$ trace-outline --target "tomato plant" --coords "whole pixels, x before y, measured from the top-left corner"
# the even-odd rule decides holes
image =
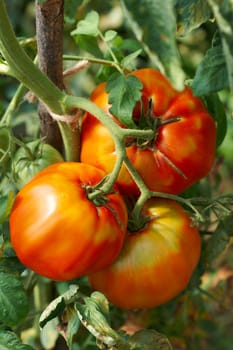
[[[120,307],[128,309],[153,307],[166,302],[177,295],[186,288],[192,274],[199,260],[200,256],[201,243],[199,233],[192,223],[188,215],[180,205],[175,201],[152,198],[143,206],[143,213],[149,220],[142,229],[136,232],[129,232],[127,236],[122,250],[120,254],[113,264],[98,272],[92,274],[88,277],[93,288],[104,293],[111,302]]]
[[[28,184],[23,187],[16,197],[10,217],[10,228],[12,244],[18,257],[25,265],[39,274],[55,280],[66,280],[74,278],[104,267],[113,261],[121,249],[127,225],[127,211],[122,198],[117,192],[107,195],[106,200],[102,198],[101,203],[97,206],[87,198],[86,188],[97,184],[105,176],[102,171],[91,166],[79,163],[65,162],[52,165],[38,173]]]
[[[150,190],[176,194],[180,193],[208,174],[213,164],[215,157],[216,133],[215,122],[200,99],[194,96],[190,88],[186,86],[182,92],[175,90],[165,76],[153,69],[148,68],[135,71],[131,74],[135,76],[143,83],[141,104],[137,104],[133,114],[133,119],[139,126],[150,127],[154,126],[155,134],[152,140],[139,143],[137,139],[129,139],[126,143],[126,152],[133,165]],[[115,146],[111,135],[104,125],[99,122],[92,114],[86,113],[82,125],[82,138],[81,161],[94,165],[107,172],[111,172],[116,160]],[[107,112],[112,119],[108,99],[108,95],[105,90],[106,84],[102,82],[93,92],[91,96],[92,101]],[[123,166],[118,177],[117,183],[123,192],[137,194],[138,190],[136,185],[129,174],[125,166]]]
[[[45,144],[39,140],[35,140],[24,145],[19,148],[16,153],[14,157],[12,167],[13,167],[14,177],[15,183],[18,189],[22,188],[25,184],[31,180],[33,176],[34,176],[41,170],[54,163],[65,161],[61,155],[55,148],[48,144]]]
[[[232,80],[233,14],[232,0],[206,1],[184,0],[168,1],[163,7],[159,0],[73,1],[64,0],[12,1],[0,0],[0,276],[0,348],[27,349],[103,349],[135,350],[140,348],[193,349],[232,349],[232,222],[233,218],[232,167],[225,151],[231,149]],[[190,211],[191,221],[178,202]],[[55,148],[48,154],[48,144]],[[90,91],[97,85],[90,99]]]

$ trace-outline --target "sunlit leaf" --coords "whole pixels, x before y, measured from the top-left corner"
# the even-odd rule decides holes
[[[196,28],[200,26],[201,24],[206,22],[211,16],[211,10],[208,4],[208,1],[204,0],[176,0],[175,2],[175,6],[177,14],[177,28],[178,34],[184,35]]]
[[[104,38],[104,39],[106,42],[111,41],[117,36],[117,32],[112,30],[109,30],[105,33]]]
[[[112,106],[109,111],[120,120],[124,124],[129,127],[135,127],[132,117],[132,113],[135,106],[136,102],[140,100],[141,96],[140,90],[142,89],[142,85],[140,81],[136,77],[131,75],[127,76],[121,74],[115,73],[111,76],[107,82],[106,91],[109,92],[109,102]]]
[[[161,7],[161,1],[157,0],[144,0],[140,1],[134,0],[124,0],[125,5],[137,27],[141,30],[141,39],[148,47],[151,51],[157,55],[165,68],[165,72],[171,80],[176,88],[181,89],[183,88],[184,74],[182,69],[179,55],[176,43],[176,20],[173,0],[164,1]]]
[[[76,297],[78,292],[78,286],[72,285],[71,285],[68,291],[67,291],[52,301],[43,312],[40,317],[39,322],[40,327],[44,327],[46,323],[56,317],[61,313],[63,312],[67,304],[72,302]]]
[[[99,17],[98,13],[94,11],[90,11],[86,16],[85,19],[78,22],[77,27],[76,29],[72,31],[71,35],[83,35],[96,36],[98,35]]]
[[[81,322],[101,343],[105,344],[110,347],[115,345],[118,337],[116,332],[109,326],[108,304],[107,300],[102,293],[95,292],[89,297],[84,297],[84,304],[78,303],[77,302],[75,306],[79,316]]]
[[[127,68],[125,69],[133,70],[135,66],[135,59],[142,53],[142,49],[140,49],[124,57],[121,62],[122,67]]]

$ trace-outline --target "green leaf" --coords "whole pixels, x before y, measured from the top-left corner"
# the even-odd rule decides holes
[[[150,329],[145,329],[143,330],[138,331],[132,336],[131,336],[130,340],[137,343],[135,345],[139,344],[138,345],[138,346],[139,347],[135,346],[135,350],[137,349],[144,350],[172,350],[173,348],[168,339],[166,336],[154,330]]]
[[[112,106],[109,111],[115,116],[125,125],[129,127],[135,127],[132,116],[133,110],[137,101],[139,101],[141,97],[140,91],[143,87],[141,83],[136,77],[131,75],[127,76],[127,77],[123,75],[118,73],[113,73],[110,77],[107,82],[106,91],[109,92],[109,102]]]
[[[77,35],[75,38],[75,40],[78,46],[79,47],[81,48],[95,57],[102,58],[103,56],[101,51],[99,48],[98,43],[96,37],[85,35]]]
[[[216,122],[217,126],[217,147],[219,147],[222,143],[226,135],[227,131],[227,116],[226,114],[224,105],[220,99],[217,93],[215,93],[205,97],[205,100],[207,104],[207,107],[210,113],[214,118]]]
[[[6,273],[0,273],[0,322],[5,325],[10,326],[15,326],[19,324],[26,316],[28,312],[28,306],[29,308],[27,296],[25,291],[20,280],[13,275]]]
[[[25,270],[25,266],[20,263],[17,257],[13,256],[7,256],[6,252],[7,248],[5,248],[7,245],[6,241],[5,243],[4,241],[4,251],[3,249],[2,255],[0,259],[0,272],[5,273],[9,273],[17,275],[19,275]]]
[[[209,95],[210,93],[217,92],[228,86],[229,86],[228,75],[225,59],[225,57],[222,46],[219,40],[215,38],[212,46],[206,53],[203,59],[197,68],[196,73],[191,86],[196,96],[200,96]]]
[[[157,55],[165,69],[166,73],[176,88],[183,89],[184,75],[181,65],[180,56],[177,48],[176,39],[176,20],[174,8],[174,1],[170,0],[164,1],[161,6],[161,0],[144,0],[140,1],[136,0],[124,0],[124,4],[128,10],[129,14],[132,18],[135,26],[140,28],[141,33],[139,39],[147,45],[150,51]]]
[[[219,28],[222,41],[223,50],[228,73],[228,81],[230,90],[233,91],[233,4],[232,0],[227,0],[221,1],[222,6],[218,6],[219,0],[207,0],[214,14]]]
[[[104,41],[107,42],[114,40],[117,35],[117,32],[112,30],[107,30],[109,31],[105,32],[104,37]]]
[[[177,15],[177,28],[178,34],[185,35],[192,31],[193,29],[197,28],[202,24],[204,23],[210,18],[211,14],[211,10],[209,4],[208,6],[208,1],[204,0],[176,0],[175,3],[175,7]]]
[[[40,327],[43,328],[47,322],[51,320],[56,317],[63,312],[67,304],[71,303],[72,302],[76,299],[79,287],[74,285],[71,285],[68,291],[67,291],[52,301],[43,312],[40,317],[39,322]]]
[[[94,11],[90,11],[86,16],[85,19],[78,22],[77,27],[74,31],[71,32],[71,35],[87,35],[96,37],[98,35],[99,31],[98,26],[99,28],[99,17],[98,13]]]
[[[73,338],[77,333],[78,330],[80,326],[80,321],[78,316],[76,315],[75,315],[69,319],[68,324],[66,331],[66,341],[69,348],[70,349],[72,349],[73,339]]]
[[[137,57],[142,53],[142,49],[140,49],[126,56],[122,59],[121,64],[122,67],[127,69],[131,71],[132,70],[136,67],[135,66],[134,62]]]
[[[33,350],[33,348],[31,346],[23,344],[20,340],[13,332],[0,330],[0,349],[3,350]]]
[[[64,3],[64,19],[66,23],[73,24],[75,21],[75,15],[77,11],[79,6],[83,3],[83,0],[65,0]]]
[[[7,195],[4,195],[0,197],[0,224],[1,224],[7,219],[9,215],[14,201],[15,195],[13,191],[9,191]]]
[[[205,262],[208,268],[210,266],[212,262],[224,252],[230,240],[233,235],[232,225],[233,219],[233,212],[230,213],[230,214],[226,216],[220,221],[218,226],[217,228],[208,241],[205,250],[204,254],[205,258]]]
[[[90,297],[84,297],[84,304],[78,303],[74,304],[77,311],[79,318],[82,323],[89,331],[92,334],[96,337],[98,341],[110,347],[115,345],[118,337],[117,333],[110,327],[109,322],[109,315],[108,302],[104,295],[98,292],[94,292]]]

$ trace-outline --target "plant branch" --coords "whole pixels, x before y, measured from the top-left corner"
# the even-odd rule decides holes
[[[0,0],[0,50],[2,54],[7,62],[10,68],[11,73],[16,79],[22,83],[29,89],[33,91],[37,97],[43,101],[53,111],[58,114],[63,114],[64,110],[63,112],[61,101],[64,97],[64,93],[55,86],[38,68],[32,61],[19,44],[16,37],[12,27],[9,21],[5,5],[4,0]]]

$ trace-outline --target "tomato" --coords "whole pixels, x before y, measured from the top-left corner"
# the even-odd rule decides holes
[[[155,132],[154,140],[140,146],[136,139],[129,143],[126,150],[130,160],[150,190],[175,194],[179,194],[196,182],[207,175],[211,169],[215,158],[216,132],[215,122],[200,99],[194,96],[190,88],[186,86],[182,92],[175,90],[165,76],[153,69],[148,68],[132,72],[143,84],[141,103],[146,114],[152,115],[152,119],[161,121]],[[81,161],[95,166],[108,173],[112,171],[116,158],[115,145],[109,131],[92,114],[86,113],[83,119],[81,142]],[[124,165],[122,166],[117,182],[119,189],[125,194],[138,194],[138,189]],[[92,101],[108,113],[109,117],[116,118],[109,113],[108,95],[105,90],[106,83],[102,83],[96,87],[91,96]],[[143,117],[139,102],[135,108],[133,116],[136,123]],[[152,110],[148,110],[150,100]]]
[[[136,232],[127,235],[121,252],[113,264],[100,271],[89,275],[89,280],[92,288],[105,294],[108,299],[114,304],[122,308],[128,309],[141,308],[150,308],[164,303],[176,296],[185,289],[196,266],[199,260],[201,247],[201,242],[199,233],[195,227],[191,225],[191,220],[180,204],[172,200],[152,198],[145,205],[143,209],[143,214],[151,218],[142,229]]]
[[[54,163],[64,161],[64,160],[60,153],[53,147],[51,145],[42,143],[40,139],[35,141],[32,141],[19,148],[16,152],[13,162],[13,170],[15,183],[18,189],[20,189],[34,176],[41,170]]]
[[[101,170],[89,165],[71,162],[55,163],[41,171],[28,183],[17,194],[10,216],[10,235],[12,244],[19,259],[26,266],[41,275],[56,280],[69,280],[84,275],[89,272],[98,270],[113,262],[121,249],[126,232],[127,220],[127,210],[122,198],[116,190],[106,196],[107,202],[97,206],[88,199],[86,191],[87,186],[93,186],[100,182],[105,174]]]

